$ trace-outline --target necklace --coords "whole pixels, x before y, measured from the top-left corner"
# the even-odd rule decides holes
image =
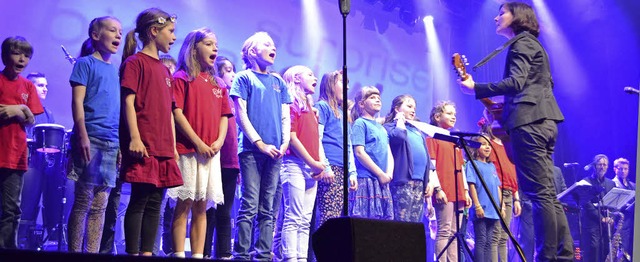
[[[209,78],[203,77],[200,73],[199,77],[201,77],[205,82],[209,82]]]

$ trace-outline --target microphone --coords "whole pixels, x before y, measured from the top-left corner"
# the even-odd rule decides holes
[[[562,165],[566,168],[574,166],[578,166],[580,164],[576,162],[571,162],[573,163],[565,163]]]
[[[451,136],[466,137],[470,137],[483,136],[479,133],[461,132],[452,131],[450,133]]]
[[[339,0],[340,11],[342,15],[348,15],[350,12],[350,0]]]
[[[636,95],[640,94],[640,90],[627,86],[628,87],[624,87],[624,92],[625,92],[629,94],[636,94]]]
[[[592,167],[593,165],[594,164],[590,163],[586,165],[585,164],[584,169],[585,171],[589,171]]]
[[[72,65],[75,64],[76,60],[77,59],[70,55],[70,54],[62,44],[61,46],[62,50],[65,55],[65,59],[67,59]]]

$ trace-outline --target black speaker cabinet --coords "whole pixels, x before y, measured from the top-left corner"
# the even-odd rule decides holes
[[[313,248],[318,262],[331,261],[426,261],[426,238],[423,223],[415,223],[344,217],[327,220],[312,236]]]

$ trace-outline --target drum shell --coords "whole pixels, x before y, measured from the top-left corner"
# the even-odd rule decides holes
[[[63,150],[65,146],[65,131],[64,127],[59,125],[53,124],[41,124],[35,126],[33,130],[33,146],[35,151],[43,153],[57,153]]]

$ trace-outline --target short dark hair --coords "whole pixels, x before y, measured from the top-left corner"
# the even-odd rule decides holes
[[[9,37],[5,39],[2,43],[1,48],[1,55],[3,64],[6,65],[10,55],[12,51],[17,51],[21,53],[30,58],[32,57],[33,53],[33,48],[29,42],[25,38],[21,36],[12,36],[14,37]]]
[[[30,80],[31,80],[35,78],[46,78],[45,74],[40,72],[32,72],[28,74],[26,78]]]
[[[508,2],[503,4],[500,8],[504,7],[511,12],[513,16],[513,20],[510,26],[513,31],[516,35],[522,32],[527,31],[538,38],[539,32],[539,24],[533,8],[527,4],[520,2]]]

